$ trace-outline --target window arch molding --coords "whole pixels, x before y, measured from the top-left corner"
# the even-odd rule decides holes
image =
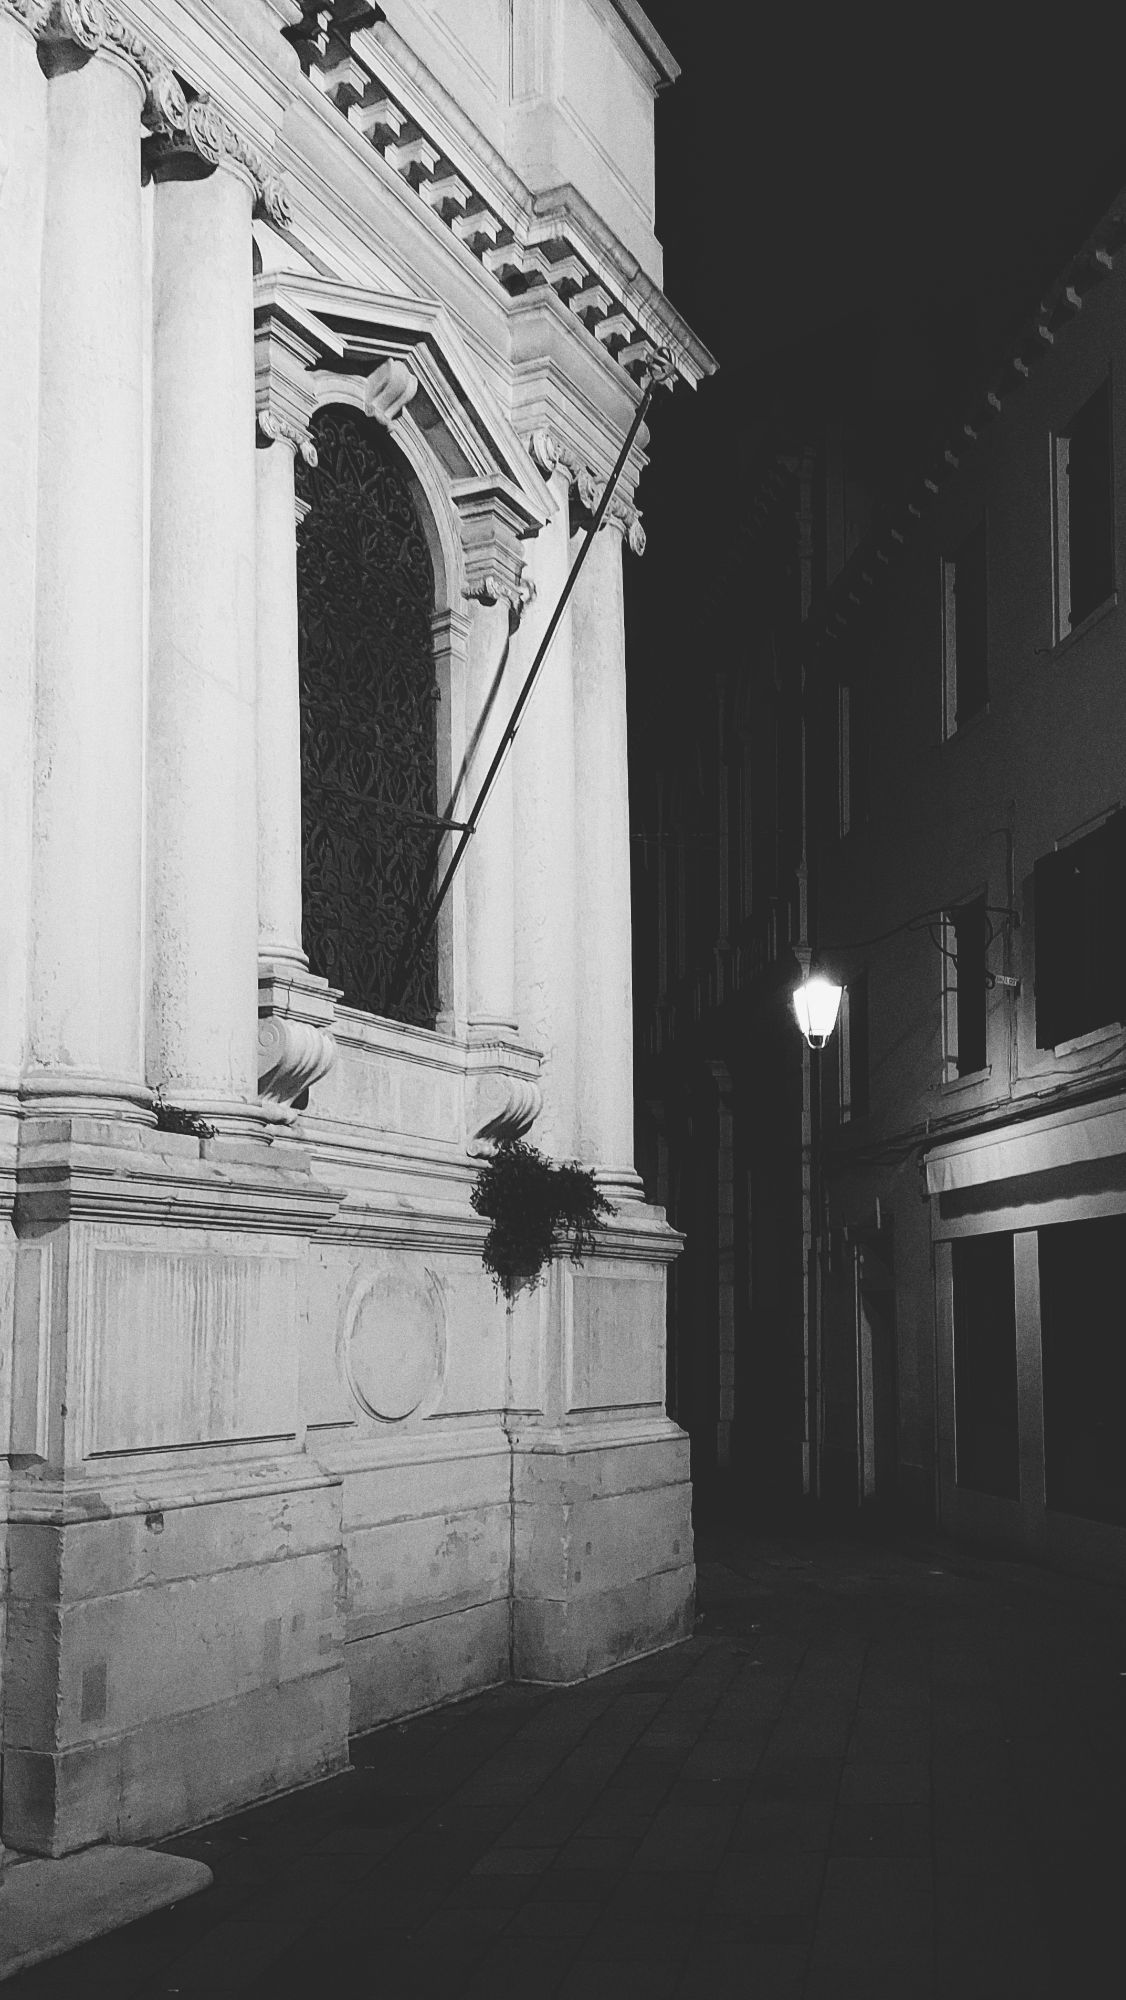
[[[419,508],[431,541],[439,602],[448,610],[460,609],[467,596],[480,595],[492,578],[518,593],[524,564],[523,540],[536,534],[556,513],[557,501],[444,308],[426,301],[362,290],[340,282],[298,274],[272,273],[255,280],[256,327],[284,330],[308,358],[297,392],[310,408],[335,400],[363,408],[387,425],[408,462],[426,503]],[[406,383],[398,395],[384,392],[389,371]]]
[[[317,370],[310,385],[313,391],[312,416],[333,405],[343,405],[381,422],[401,456],[422,532],[427,542],[434,573],[436,626],[451,609],[461,609],[469,592],[470,583],[458,519],[443,472],[406,407],[387,423],[372,408],[368,377]]]
[[[470,599],[504,597],[517,606],[526,601],[524,544],[556,514],[558,503],[442,306],[371,291],[310,275],[272,272],[255,281],[257,403],[272,414],[267,436],[305,437],[314,413],[334,403],[377,420],[396,447],[434,570],[433,659],[437,687],[437,775],[440,811],[446,811],[464,756],[465,697],[469,657]],[[440,915],[437,934],[439,977],[438,1031],[461,1035],[468,1023],[465,883],[461,875]],[[349,1038],[347,1003],[338,1012],[337,1037]]]

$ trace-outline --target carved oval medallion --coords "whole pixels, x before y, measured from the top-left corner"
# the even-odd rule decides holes
[[[442,1288],[433,1272],[427,1270],[415,1281],[391,1273],[374,1279],[354,1298],[344,1339],[345,1368],[352,1391],[364,1411],[385,1422],[399,1422],[413,1413],[440,1386],[445,1360],[445,1315]]]

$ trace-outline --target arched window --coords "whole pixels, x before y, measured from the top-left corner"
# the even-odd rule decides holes
[[[344,1004],[433,1027],[438,1008],[436,943],[432,937],[400,1006],[392,1007],[391,982],[401,949],[418,921],[420,896],[438,835],[437,807],[433,566],[402,461],[382,426],[349,407],[334,404],[318,412],[311,425],[319,459],[315,468],[297,461],[298,496],[309,508],[298,530],[303,864],[303,943],[312,969],[342,991]]]

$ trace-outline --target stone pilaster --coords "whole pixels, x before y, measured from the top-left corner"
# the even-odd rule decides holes
[[[259,437],[256,459],[257,594],[256,598],[258,798],[258,941],[260,958],[306,967],[302,945],[300,728],[296,527],[294,463],[298,450],[309,465],[317,462],[309,426],[315,396],[307,375],[317,358],[316,351],[274,315],[258,328],[255,341],[256,406]]]
[[[575,1151],[575,946],[577,919],[573,827],[575,784],[571,637],[572,615],[569,607],[557,630],[537,686],[527,708],[512,754],[515,840],[516,998],[521,1039],[543,1053],[543,1108],[536,1135],[545,1152],[569,1158]],[[568,474],[556,469],[550,485],[558,506],[552,519],[529,545],[528,569],[536,593],[522,623],[510,668],[519,686],[564,587],[568,571]]]
[[[335,998],[323,980],[310,972],[302,946],[301,788],[295,461],[298,451],[310,465],[317,461],[309,424],[315,399],[309,373],[318,353],[276,314],[265,313],[255,335],[255,362],[258,447],[256,454],[256,694],[259,1011],[259,1091],[264,1103],[286,1113],[331,1068],[336,1052],[331,1032]]]
[[[0,316],[0,379],[9,387],[0,404],[0,659],[0,851],[4,856],[5,892],[0,901],[0,961],[6,969],[0,983],[0,1101],[14,1089],[25,1048],[29,889],[31,860],[30,820],[35,624],[35,548],[41,260],[47,161],[47,82],[38,63],[30,7],[0,0],[0,125],[4,150],[0,173],[0,268],[4,273],[5,304]]]
[[[479,1040],[516,1033],[514,904],[515,871],[512,766],[510,757],[500,769],[467,854],[467,932],[470,1035]],[[509,718],[519,685],[511,661],[512,644],[522,607],[496,584],[471,603],[467,769],[459,804],[460,814],[467,814],[476,799]]]
[[[609,516],[594,540],[576,582],[572,618],[576,792],[575,835],[577,893],[580,918],[576,944],[577,1069],[577,1152],[615,1199],[641,1195],[641,1184],[633,1168],[633,1041],[627,729],[622,543],[630,523],[624,511]]]
[[[127,42],[93,35],[85,47],[68,38],[70,10],[63,8],[42,53],[47,83],[48,154],[43,232],[36,597],[38,667],[34,758],[26,1096],[61,1102],[137,1103],[144,1098],[141,1035],[142,893],[142,267],[140,138],[148,81]]]
[[[147,1052],[150,1080],[180,1104],[228,1113],[257,1100],[257,875],[255,575],[255,410],[251,238],[255,182],[236,146],[207,178],[197,178],[201,160],[174,141],[155,152],[149,753],[149,957]]]

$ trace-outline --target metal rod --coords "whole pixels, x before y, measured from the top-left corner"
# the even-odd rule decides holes
[[[659,381],[668,378],[663,366],[648,382],[586,535],[559,597],[443,877],[408,951],[405,945],[394,971],[389,1004],[393,1007],[401,1003],[420,956],[434,928],[438,916],[494,784],[506,758],[589,549],[599,529]]]

